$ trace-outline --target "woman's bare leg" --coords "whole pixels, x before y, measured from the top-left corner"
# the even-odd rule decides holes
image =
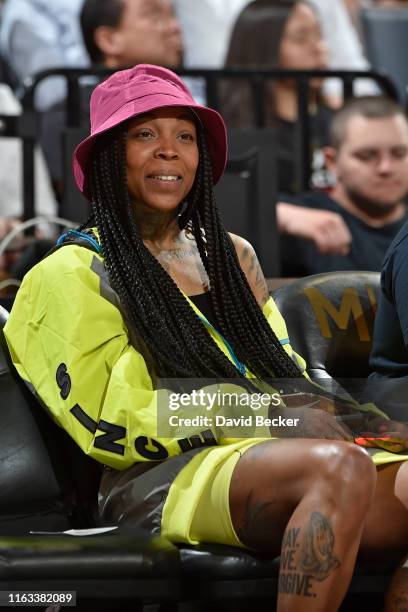
[[[232,477],[230,492],[231,517],[238,536],[250,548],[275,555],[282,551],[279,581],[278,611],[308,611],[334,612],[339,606],[345,594],[352,575],[365,517],[374,498],[376,474],[372,461],[365,452],[349,443],[336,441],[296,439],[265,442],[248,450],[238,462]]]
[[[408,462],[395,463],[378,467],[377,483],[374,501],[367,514],[362,536],[359,557],[365,561],[391,561],[398,564],[408,552],[408,499],[407,495],[408,485]]]
[[[379,469],[375,500],[368,513],[363,532],[360,555],[363,559],[379,560],[383,561],[391,556],[391,560],[395,560],[408,553],[408,462],[387,465]],[[408,557],[394,574],[387,592],[385,612],[408,612]]]

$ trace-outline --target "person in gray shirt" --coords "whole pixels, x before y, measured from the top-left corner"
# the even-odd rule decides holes
[[[71,67],[87,66],[88,60],[79,27],[79,13],[83,0],[18,0],[6,0],[2,12],[2,17],[0,29],[0,50],[20,87],[25,79],[42,70],[64,66]],[[37,110],[45,111],[64,98],[66,90],[62,79],[53,78],[46,81],[38,88],[36,99]]]

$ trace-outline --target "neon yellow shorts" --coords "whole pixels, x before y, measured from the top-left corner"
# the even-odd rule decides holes
[[[166,502],[163,510],[161,528],[162,534],[172,541],[194,544],[201,542],[208,542],[245,547],[236,535],[230,515],[229,492],[232,475],[236,465],[243,453],[256,444],[267,441],[271,442],[271,438],[245,440],[225,446],[213,447],[205,450],[193,457],[177,476],[170,488]]]

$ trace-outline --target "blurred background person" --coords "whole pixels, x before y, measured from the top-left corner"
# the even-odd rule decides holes
[[[131,67],[139,63],[148,63],[176,68],[181,66],[183,55],[183,45],[180,25],[175,14],[170,0],[85,0],[80,15],[81,29],[84,41],[92,65],[102,65],[108,68],[122,68]]]
[[[129,68],[141,63],[147,63],[175,68],[181,67],[183,59],[183,43],[181,29],[170,0],[84,0],[80,16],[81,31],[86,49],[92,66],[100,66],[111,69]],[[81,110],[84,125],[89,125],[89,101],[91,93],[98,80],[94,79],[91,85],[83,88],[82,105]]]
[[[255,0],[247,5],[239,14],[232,33],[226,63],[227,68],[237,67],[246,68],[324,69],[327,65],[327,49],[316,13],[307,2],[292,0]],[[297,89],[295,81],[290,79],[277,79],[266,83],[262,105],[264,121],[262,125],[275,128],[277,140],[277,174],[279,191],[296,192],[297,188],[295,180],[297,122],[298,118]],[[312,185],[324,187],[329,179],[324,170],[324,159],[320,149],[328,143],[328,128],[332,112],[322,97],[322,79],[316,78],[309,81],[309,109],[311,125],[311,146],[313,162]],[[249,84],[233,79],[226,84],[222,95],[221,109],[229,127],[252,127],[255,123],[253,102]]]
[[[9,0],[5,0],[0,27],[0,46],[2,54],[14,78],[17,87],[21,86],[26,78],[40,71],[56,67],[78,67],[87,65],[87,58],[80,31],[78,18],[83,0]],[[65,97],[64,81],[53,78],[46,81],[38,88],[36,98],[37,110],[45,111]]]
[[[291,209],[289,218],[285,203],[278,204],[279,218],[288,221],[279,229],[286,234],[281,240],[282,276],[295,277],[340,270],[366,270],[379,271],[387,249],[407,218],[405,201],[408,193],[408,122],[403,110],[395,101],[379,97],[362,97],[351,100],[335,115],[331,127],[331,146],[324,149],[327,162],[337,182],[329,194],[318,190],[292,197],[281,196],[282,201],[296,204],[298,215]],[[338,223],[321,220],[320,231],[316,232],[313,240],[302,238],[310,238],[309,216],[312,208],[316,212],[330,212],[338,217]],[[315,221],[315,230],[320,228]]]

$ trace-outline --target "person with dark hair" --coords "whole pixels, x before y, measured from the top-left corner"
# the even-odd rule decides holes
[[[99,496],[102,521],[141,526],[177,542],[219,542],[277,556],[282,546],[278,610],[337,610],[349,584],[357,553],[399,560],[405,552],[408,536],[407,455],[378,450],[372,456],[355,444],[350,430],[334,415],[337,401],[315,393],[318,388],[303,374],[305,362],[292,350],[283,320],[267,290],[266,283],[252,247],[243,239],[227,234],[220,221],[213,189],[225,169],[227,149],[225,124],[218,112],[197,104],[181,79],[167,69],[146,64],[115,73],[95,89],[91,101],[91,135],[78,145],[74,155],[74,175],[79,188],[93,204],[92,218],[82,227],[59,238],[57,249],[26,275],[4,330],[16,370],[34,389],[54,418],[91,457],[105,464]],[[266,395],[265,412],[254,410],[266,426],[242,428],[216,420],[227,397],[245,398],[251,402],[233,405],[230,414],[252,420],[250,404],[260,397]],[[386,420],[375,407],[352,405],[353,417],[371,427]],[[293,395],[268,392],[279,377],[294,387],[304,384],[311,393]],[[387,428],[399,428],[403,441],[408,442],[406,427],[387,421]],[[185,384],[191,391],[176,393]],[[373,464],[383,464],[377,473]],[[201,410],[195,414],[196,399]]]
[[[81,28],[86,48],[93,64],[100,64],[109,68],[130,67],[142,62],[176,67],[181,65],[182,57],[182,45],[181,30],[173,9],[171,0],[85,0],[80,15]]]
[[[243,9],[237,18],[231,37],[225,66],[229,68],[312,69],[317,70],[327,68],[327,52],[317,15],[309,3],[302,0],[254,0]],[[265,82],[261,107],[263,125],[275,128],[277,140],[277,168],[278,190],[293,193],[299,190],[296,181],[296,165],[298,104],[296,82],[292,79],[277,79]],[[311,140],[310,144],[313,161],[312,186],[325,186],[328,180],[322,168],[321,147],[328,143],[328,126],[332,112],[323,101],[321,93],[322,79],[316,78],[309,81],[309,107],[311,127]],[[255,102],[248,83],[230,79],[224,86],[221,107],[228,127],[250,127],[256,125]]]
[[[405,200],[408,193],[408,123],[403,110],[395,101],[381,97],[361,97],[349,101],[333,118],[330,133],[331,146],[325,148],[326,163],[337,180],[330,193],[314,191],[296,196],[281,194],[279,207],[281,216],[285,214],[288,218],[282,238],[282,271],[285,276],[299,276],[339,270],[366,270],[379,271],[388,247],[407,219]],[[306,229],[309,212],[330,212],[338,217],[337,227],[322,229],[312,242]],[[293,211],[293,203],[297,206],[298,216]],[[288,205],[291,210],[290,218],[285,209]]]

